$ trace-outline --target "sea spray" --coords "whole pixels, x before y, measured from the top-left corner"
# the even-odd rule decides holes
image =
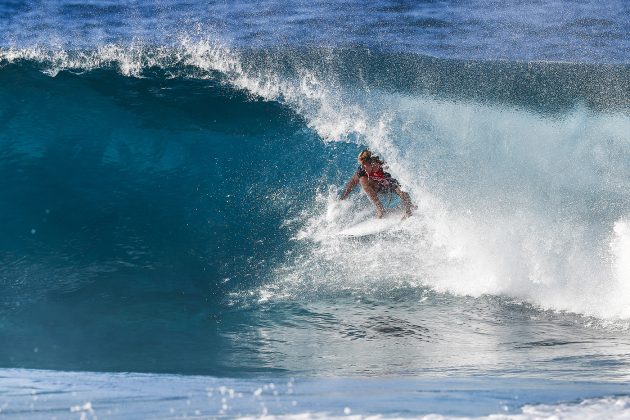
[[[608,311],[614,316],[626,316],[627,303],[630,298],[630,226],[625,218],[614,223],[613,234],[613,238],[610,244],[612,256],[612,261],[615,277],[615,281],[611,286],[611,293],[612,297]]]
[[[609,302],[621,291],[614,284],[615,276],[602,257],[608,234],[607,227],[627,206],[629,198],[621,180],[628,175],[622,160],[628,152],[628,119],[622,114],[599,115],[578,109],[564,117],[546,117],[516,110],[426,99],[383,95],[375,101],[379,106],[364,105],[364,112],[376,120],[398,109],[397,119],[389,124],[384,136],[361,136],[364,142],[383,155],[391,169],[420,205],[417,218],[405,228],[406,234],[386,235],[358,244],[336,237],[328,224],[315,215],[302,238],[316,240],[324,234],[315,247],[313,266],[306,271],[325,283],[337,277],[349,285],[348,279],[356,278],[356,285],[362,284],[366,263],[370,268],[371,277],[394,286],[399,278],[405,278],[443,291],[467,295],[497,294],[515,297],[547,309],[564,310],[595,316],[628,318],[630,312],[609,312]],[[324,207],[328,219],[338,211],[333,191]],[[340,220],[349,221],[349,216],[340,215]],[[319,271],[315,266],[330,267]]]

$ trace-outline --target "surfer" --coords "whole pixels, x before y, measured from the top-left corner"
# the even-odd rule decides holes
[[[359,155],[357,159],[360,165],[355,173],[349,181],[340,199],[344,200],[359,183],[363,190],[374,204],[376,208],[376,218],[382,218],[385,210],[378,196],[378,193],[395,193],[401,198],[404,208],[405,214],[403,218],[411,216],[413,206],[409,194],[403,191],[400,186],[399,182],[388,173],[383,170],[384,161],[377,156],[374,156],[369,149],[365,149]]]

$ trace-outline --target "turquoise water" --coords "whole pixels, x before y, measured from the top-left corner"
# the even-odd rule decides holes
[[[556,410],[566,417],[627,416],[627,385],[630,380],[630,192],[630,76],[625,3],[512,4],[510,9],[491,3],[376,4],[366,8],[352,2],[313,5],[193,3],[75,3],[70,2],[9,3],[0,7],[0,386],[0,413],[18,417],[89,416],[109,417],[240,416],[279,415],[485,416],[504,412],[517,418],[548,417]],[[372,204],[359,191],[342,203],[336,198],[356,168],[356,154],[367,146],[382,156],[418,207],[415,216],[382,235],[362,239],[339,236],[341,229],[373,216]],[[505,37],[517,25],[529,36]],[[542,15],[562,9],[560,18],[552,22]],[[399,203],[385,196],[389,208]]]
[[[394,378],[349,378],[301,379],[273,377],[260,377],[253,379],[192,376],[103,373],[74,373],[31,370],[4,370],[0,378],[0,384],[8,402],[3,404],[1,413],[9,418],[148,418],[179,418],[183,417],[212,418],[360,418],[376,414],[385,418],[488,418],[576,418],[623,418],[630,403],[627,397],[592,397],[597,395],[618,393],[623,389],[620,385],[585,382],[518,380],[495,378],[444,378],[437,380],[406,377]],[[570,401],[563,404],[555,404],[558,399]],[[577,396],[584,398],[581,402],[574,401]]]

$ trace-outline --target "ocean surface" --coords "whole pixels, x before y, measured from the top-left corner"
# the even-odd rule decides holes
[[[179,418],[183,417],[358,418],[630,418],[630,3],[624,0],[536,1],[356,1],[11,0],[0,3],[0,418]],[[414,216],[381,234],[358,238],[339,235],[340,230],[374,216],[373,206],[359,188],[344,202],[337,198],[356,169],[356,155],[367,146],[382,157],[417,206]],[[383,196],[387,208],[400,206],[397,197]]]

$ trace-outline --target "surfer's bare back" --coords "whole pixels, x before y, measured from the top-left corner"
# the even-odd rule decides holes
[[[377,156],[372,155],[372,153],[369,149],[365,149],[359,155],[357,159],[360,165],[355,173],[349,181],[340,199],[344,200],[359,183],[363,190],[374,204],[376,208],[376,218],[382,218],[384,214],[384,208],[377,194],[392,192],[396,194],[401,198],[404,208],[405,213],[404,218],[412,215],[412,209],[413,205],[409,195],[401,189],[399,182],[388,173],[383,170],[384,161]]]

